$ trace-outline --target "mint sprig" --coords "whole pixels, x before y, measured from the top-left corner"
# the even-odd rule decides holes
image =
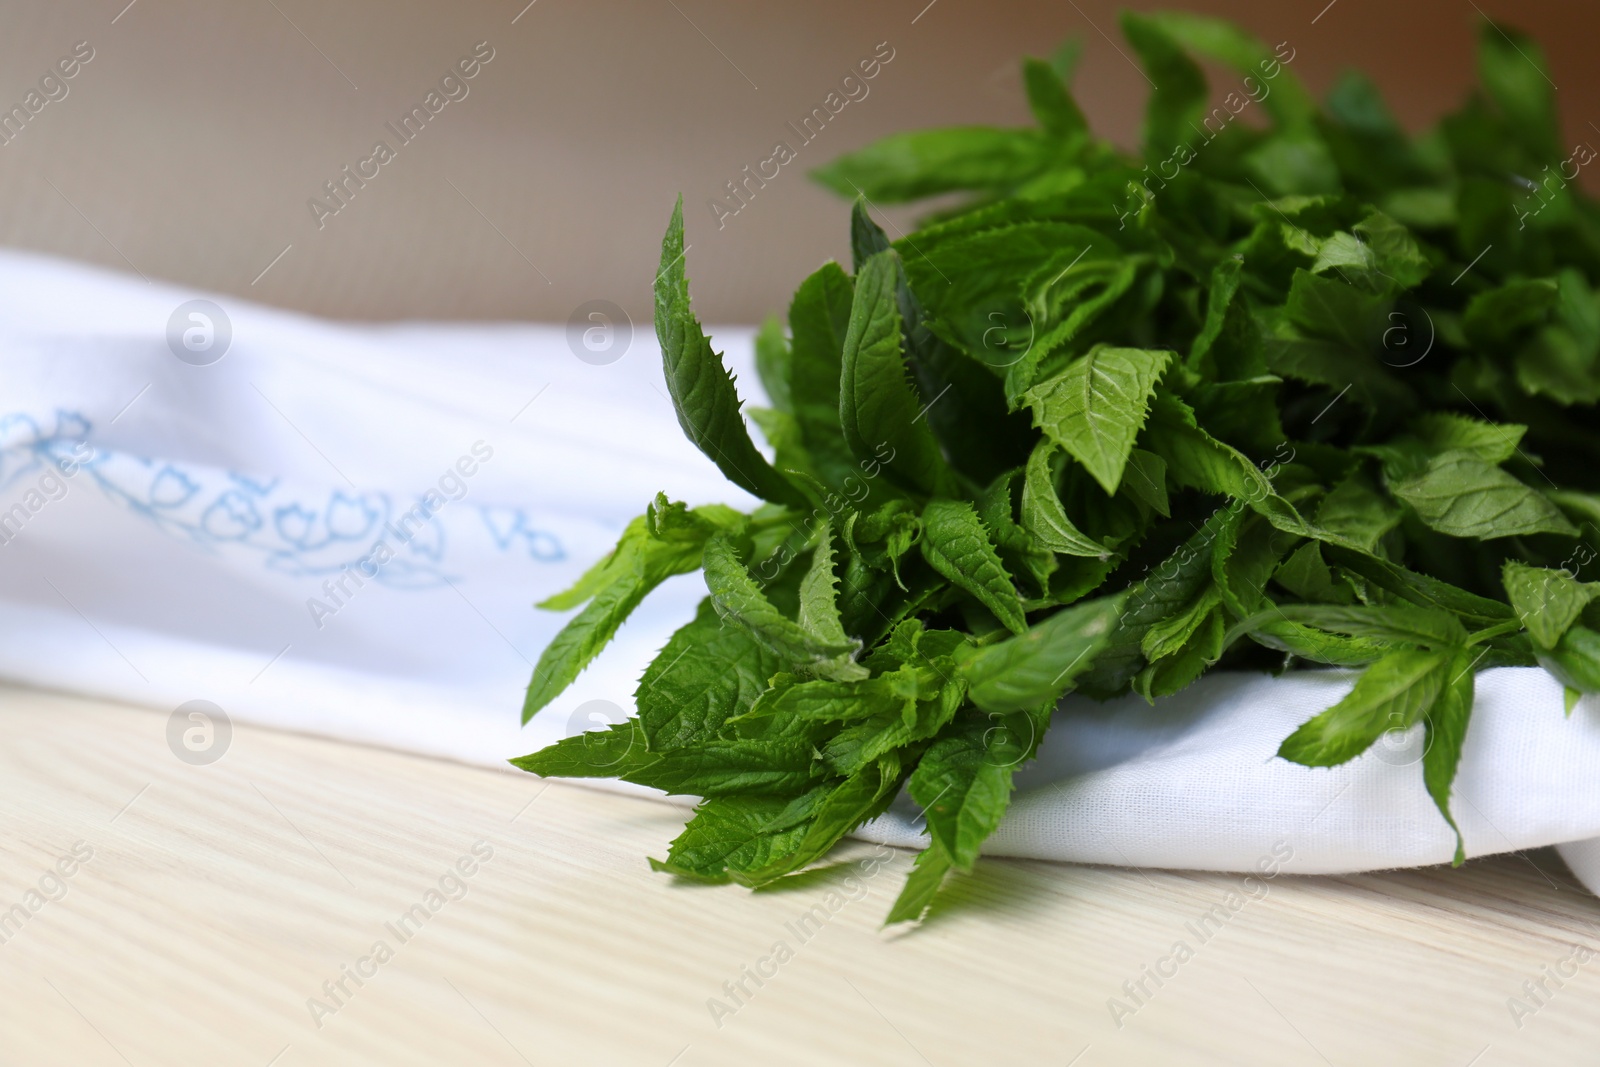
[[[773,407],[751,412],[773,459],[749,435],[736,385],[690,308],[681,199],[663,240],[654,316],[669,388],[684,434],[735,484],[767,502],[750,513],[656,500],[609,555],[544,608],[578,611],[539,659],[523,717],[546,706],[589,664],[643,597],[669,576],[702,569],[710,594],[642,676],[634,719],[512,761],[535,774],[621,779],[703,799],[657,869],[700,881],[765,885],[810,866],[904,791],[925,811],[928,840],[888,921],[920,919],[952,870],[970,870],[1066,693],[1171,695],[1212,669],[1359,668],[1352,692],[1283,740],[1280,756],[1313,768],[1347,763],[1391,731],[1424,730],[1423,781],[1446,821],[1478,670],[1542,664],[1576,695],[1600,690],[1600,583],[1580,579],[1600,522],[1600,212],[1567,173],[1583,151],[1564,152],[1539,49],[1515,32],[1484,24],[1480,92],[1427,135],[1407,137],[1365,79],[1348,75],[1319,107],[1290,71],[1295,53],[1199,15],[1125,15],[1122,28],[1155,83],[1139,158],[1094,139],[1068,88],[1075,50],[1022,64],[1037,129],[952,128],[900,134],[829,164],[815,176],[857,200],[850,222],[851,271],[830,262],[801,283],[787,314],[756,336],[757,365]],[[897,242],[873,222],[866,205],[967,193]],[[1240,83],[1215,107],[1196,57],[1236,68]],[[1253,105],[1266,127],[1234,121]]]

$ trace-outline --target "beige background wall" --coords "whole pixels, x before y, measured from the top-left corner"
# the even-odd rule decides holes
[[[381,319],[414,317],[564,320],[580,302],[605,297],[645,322],[659,236],[678,190],[689,204],[691,275],[703,319],[748,322],[784,305],[796,281],[825,257],[846,255],[847,210],[800,172],[894,129],[951,123],[1025,121],[1014,61],[1077,33],[1087,45],[1078,93],[1095,126],[1123,144],[1131,140],[1148,86],[1119,50],[1114,4],[1096,0],[990,3],[967,0],[790,3],[681,0],[587,3],[568,0],[458,0],[431,3],[336,0],[134,0],[8,0],[0,30],[0,104],[9,109],[80,39],[90,42],[95,56],[0,154],[0,242],[332,316]],[[1543,0],[1275,0],[1207,0],[1188,7],[1238,19],[1273,43],[1287,39],[1298,52],[1293,69],[1320,92],[1343,65],[1364,67],[1390,92],[1404,121],[1419,126],[1455,104],[1471,82],[1475,6],[1535,33],[1547,46],[1570,138],[1600,138],[1594,4]],[[753,164],[857,62],[886,40],[895,52],[862,101],[852,104],[721,232],[704,203],[746,164]],[[318,228],[306,204],[345,164],[356,165],[405,113],[481,40],[495,57],[346,207]]]

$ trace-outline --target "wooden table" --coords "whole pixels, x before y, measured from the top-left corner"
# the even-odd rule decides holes
[[[1594,1062],[1600,1042],[1600,956],[1531,1002],[1521,984],[1565,969],[1574,944],[1600,946],[1600,907],[1549,854],[1493,858],[1457,871],[1431,869],[1346,877],[1283,877],[1202,944],[1188,926],[1239,884],[1236,876],[986,860],[917,931],[879,931],[910,858],[890,855],[868,875],[815,874],[780,892],[679,885],[646,869],[682,821],[682,810],[657,802],[236,724],[228,752],[210,766],[188,766],[168,750],[166,714],[48,693],[0,689],[0,1063],[37,1065],[586,1064],[695,1067],[714,1064],[1410,1064],[1473,1065]],[[1181,939],[1194,951],[1159,987],[1144,974]],[[1143,977],[1147,997],[1115,1021],[1108,1002]],[[844,855],[871,862],[875,847],[855,842]]]

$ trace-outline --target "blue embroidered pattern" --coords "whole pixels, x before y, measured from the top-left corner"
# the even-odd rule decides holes
[[[554,564],[567,558],[557,535],[533,525],[527,513],[518,508],[478,505],[462,509],[436,492],[430,495],[445,502],[430,509],[421,495],[408,505],[382,492],[331,491],[322,503],[292,496],[280,479],[261,480],[240,474],[88,447],[91,423],[78,412],[57,411],[54,428],[48,434],[29,414],[0,415],[0,491],[46,466],[61,471],[75,463],[111,499],[166,532],[214,552],[227,545],[242,546],[261,555],[268,570],[304,577],[337,574],[369,558],[382,542],[393,555],[372,577],[394,588],[426,589],[446,583],[447,526],[440,518],[475,514],[494,545],[502,552],[524,552],[535,561]]]

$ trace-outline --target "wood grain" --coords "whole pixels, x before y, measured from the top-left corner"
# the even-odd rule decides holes
[[[1580,945],[1600,945],[1600,907],[1548,853],[1494,858],[1467,866],[1342,877],[1279,877],[1201,943],[1189,926],[1239,886],[1239,877],[987,860],[918,931],[884,933],[878,928],[910,861],[855,842],[842,855],[856,866],[806,877],[780,892],[677,885],[645,867],[680,825],[682,810],[647,800],[236,724],[228,752],[211,766],[187,766],[167,748],[167,715],[53,694],[0,689],[0,917],[16,903],[27,914],[0,931],[0,1061],[10,1064],[587,1064],[695,1067],[719,1064],[1378,1064],[1494,1065],[1593,1061],[1600,1038],[1600,957],[1516,1019],[1507,1004]],[[1118,1026],[1107,1003],[1181,939],[1194,952]],[[724,991],[782,942],[790,956],[738,1002]],[[335,998],[323,991],[381,942],[393,955]],[[26,896],[80,840],[93,856],[32,901]],[[493,856],[446,884],[431,912],[427,895],[477,844]],[[417,903],[426,919],[403,941],[390,926]]]

